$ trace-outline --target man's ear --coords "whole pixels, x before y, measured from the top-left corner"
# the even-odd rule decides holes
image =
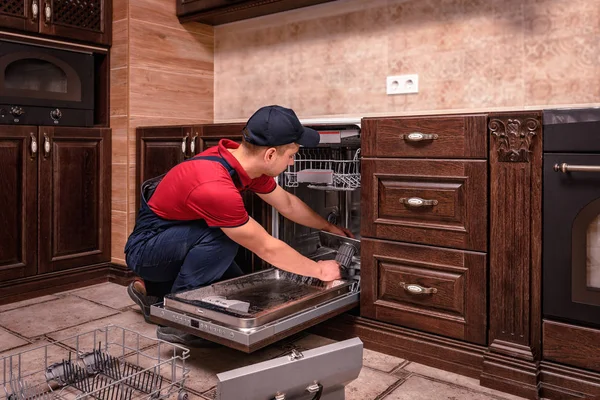
[[[265,152],[264,157],[265,162],[270,162],[276,157],[277,153],[277,149],[273,147],[269,147]]]

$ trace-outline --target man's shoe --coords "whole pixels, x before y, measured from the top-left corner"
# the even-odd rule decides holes
[[[136,280],[131,282],[127,289],[127,292],[132,300],[139,306],[141,310],[145,320],[148,323],[153,323],[150,320],[150,309],[151,305],[158,303],[162,300],[159,297],[146,295],[145,288],[142,281]]]
[[[171,327],[161,326],[157,326],[157,338],[171,343],[175,343],[183,345],[187,347],[198,348],[205,348],[216,347],[220,345],[210,341],[187,333],[175,328]]]

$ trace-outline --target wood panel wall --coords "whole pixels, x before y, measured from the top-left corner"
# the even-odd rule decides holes
[[[129,234],[133,229],[135,221],[135,128],[139,126],[203,123],[214,122],[214,33],[212,27],[196,23],[180,24],[175,15],[175,2],[160,0],[113,0],[113,46],[111,52],[111,115],[110,124],[113,130],[112,199],[112,263],[125,265],[123,249]]]

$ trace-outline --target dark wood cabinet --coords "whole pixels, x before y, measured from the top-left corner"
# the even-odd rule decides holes
[[[139,195],[141,184],[147,180],[163,174],[179,163],[190,157],[190,137],[189,130],[186,130],[182,127],[146,127],[137,129],[136,145],[137,149],[136,163],[137,167],[136,182],[136,209],[139,209],[140,203]]]
[[[370,133],[363,140],[362,153],[364,157],[442,158],[474,158],[485,159],[487,155],[487,139],[485,134],[487,115],[476,114],[472,115],[444,116],[363,118],[362,127]]]
[[[46,273],[86,265],[110,261],[110,180],[111,138],[109,129],[40,127],[40,139],[41,151],[39,155],[39,224],[40,228],[39,249],[39,273]]]
[[[33,0],[0,0],[0,26],[6,28],[30,32],[38,32],[39,28],[39,24],[37,15],[39,15],[39,0],[36,0],[36,7],[33,6]],[[33,13],[34,9],[38,14],[34,17]]]
[[[333,1],[335,0],[175,0],[177,5],[177,15],[181,22],[185,22],[194,21],[210,25],[218,25],[227,23],[285,11],[304,7]]]
[[[487,285],[486,278],[486,255],[482,253],[469,252],[426,246],[362,238],[361,243],[362,254],[367,258],[361,258],[361,314],[368,318],[464,340],[479,344],[485,344],[487,323],[486,302]]]
[[[361,201],[362,212],[361,221],[361,234],[366,237],[371,237],[482,251],[487,250],[487,163],[483,160],[435,160],[413,159],[378,159],[364,158],[361,167],[362,178]]]
[[[111,45],[112,36],[112,0],[90,0],[84,1],[62,0],[0,0],[0,27],[63,38],[83,42],[87,42],[106,45]]]
[[[0,198],[0,222],[4,227],[0,236],[0,281],[7,281],[19,278],[110,261],[110,176],[111,144],[110,129],[92,128],[70,128],[23,126],[0,126],[0,183],[3,188]]]
[[[0,226],[0,281],[5,281],[37,274],[37,209],[38,201],[37,197],[38,189],[37,153],[39,149],[37,127],[33,126],[0,126]]]

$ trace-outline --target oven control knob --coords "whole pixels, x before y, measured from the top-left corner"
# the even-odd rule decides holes
[[[12,106],[10,111],[11,115],[15,116],[13,117],[18,117],[24,114],[25,112],[22,107],[14,106]]]
[[[50,113],[51,118],[55,121],[58,121],[62,116],[62,114],[60,110],[58,109],[54,109],[56,110],[52,110]]]

